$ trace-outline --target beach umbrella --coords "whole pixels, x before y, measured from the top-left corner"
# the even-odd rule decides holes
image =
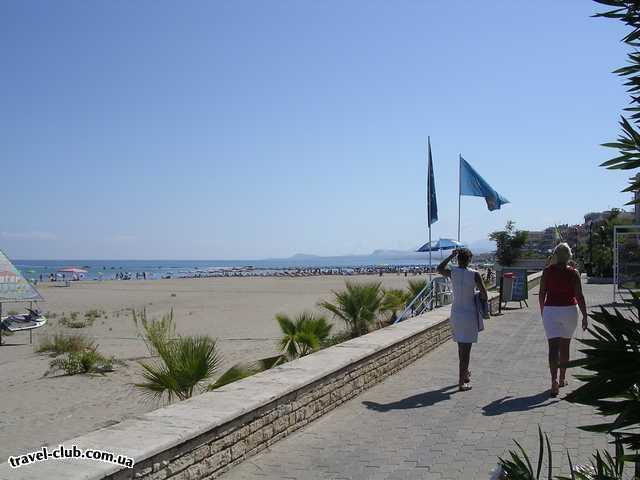
[[[436,241],[429,242],[420,247],[417,251],[418,252],[440,251],[445,250],[452,250],[458,248],[462,248],[466,247],[466,245],[458,241],[452,239],[442,238]]]
[[[82,274],[87,273],[87,270],[86,270],[79,268],[73,267],[69,267],[67,268],[63,268],[58,270],[58,272],[63,273],[71,273]]]
[[[440,251],[441,258],[443,257],[442,252],[445,250],[452,250],[458,248],[463,248],[466,246],[464,244],[458,241],[452,239],[442,238],[436,241],[428,242],[419,248],[416,252],[427,252]]]

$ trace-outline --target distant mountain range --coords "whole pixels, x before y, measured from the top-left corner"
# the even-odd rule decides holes
[[[378,249],[369,254],[351,255],[325,256],[302,253],[298,253],[288,258],[294,260],[306,260],[329,259],[335,259],[347,257],[354,258],[369,258],[402,259],[425,259],[428,255],[427,253],[408,250]],[[495,243],[489,240],[481,240],[469,243],[469,248],[476,254],[493,252],[495,249]],[[433,253],[439,255],[438,251]]]

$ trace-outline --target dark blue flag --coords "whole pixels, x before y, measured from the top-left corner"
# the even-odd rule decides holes
[[[460,156],[460,195],[477,196],[484,197],[486,201],[488,209],[491,211],[499,209],[503,204],[510,203],[506,198],[502,196],[489,185],[471,166],[471,165]]]
[[[437,202],[436,197],[434,174],[433,168],[431,148],[429,138],[428,143],[428,174],[427,197],[427,206],[428,226],[430,226],[438,220]]]

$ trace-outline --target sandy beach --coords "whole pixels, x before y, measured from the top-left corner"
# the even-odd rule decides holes
[[[382,276],[326,276],[291,278],[265,277],[186,279],[139,281],[74,282],[69,288],[47,283],[38,286],[46,301],[39,306],[52,317],[47,326],[33,332],[33,345],[29,345],[29,333],[20,332],[3,339],[6,344],[0,347],[0,364],[3,376],[3,387],[0,399],[0,461],[5,461],[8,456],[32,450],[44,444],[53,444],[159,407],[157,402],[146,397],[132,384],[140,380],[140,368],[136,361],[149,355],[144,343],[138,335],[130,311],[145,308],[149,317],[157,317],[173,309],[177,332],[181,334],[206,334],[216,338],[224,359],[221,370],[239,361],[250,360],[274,354],[280,330],[273,316],[280,312],[294,315],[304,310],[319,311],[318,301],[332,298],[331,291],[343,289],[345,280],[361,282],[379,279],[386,288],[405,288],[409,279],[426,277],[386,274]],[[104,376],[44,376],[51,359],[48,355],[35,353],[39,338],[56,333],[84,333],[95,340],[101,352],[124,361],[125,365]],[[92,309],[107,312],[90,326],[80,329],[73,329],[59,325],[61,315],[77,311],[80,316]],[[5,304],[5,311],[18,310],[24,306]],[[335,333],[343,328],[343,323],[336,323]]]

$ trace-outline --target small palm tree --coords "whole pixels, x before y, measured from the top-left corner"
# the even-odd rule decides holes
[[[419,295],[426,286],[428,282],[426,279],[412,279],[408,281],[408,287],[407,291],[408,297],[408,302],[412,301],[415,297]]]
[[[385,291],[381,306],[380,307],[380,311],[389,313],[390,315],[386,323],[392,323],[396,319],[398,311],[404,309],[406,305],[413,297],[411,297],[409,292],[401,289],[391,289]]]
[[[171,402],[175,397],[181,400],[190,398],[198,387],[209,378],[214,375],[221,361],[221,357],[216,350],[216,341],[208,336],[195,336],[183,337],[175,335],[175,324],[172,311],[158,320],[147,318],[146,311],[133,312],[133,320],[140,332],[151,355],[158,358],[151,362],[140,361],[140,365],[143,369],[144,381],[135,385],[158,400],[165,396]]]
[[[226,385],[261,372],[272,368],[285,362],[286,358],[282,355],[279,355],[271,357],[265,358],[252,362],[241,362],[234,365],[219,377],[216,382],[207,386],[206,390],[211,391]]]
[[[284,314],[280,314],[276,315],[276,319],[283,333],[283,337],[280,341],[280,348],[282,352],[292,359],[307,355],[319,349],[321,345],[328,337],[332,327],[323,316],[317,316],[311,313],[303,312],[293,320]]]
[[[197,336],[193,337],[179,337],[164,343],[155,345],[160,361],[152,363],[139,362],[144,371],[143,376],[146,381],[135,385],[159,399],[165,394],[170,402],[176,396],[180,401],[189,398],[193,395],[195,389],[204,381],[214,375],[221,361],[220,357],[216,351],[216,341],[207,336]]]
[[[346,324],[352,337],[356,337],[365,334],[369,331],[371,325],[374,324],[382,303],[383,295],[380,282],[358,283],[346,282],[346,290],[338,292],[334,291],[334,303],[328,302],[321,302],[320,306],[331,312],[335,316],[343,320]]]

